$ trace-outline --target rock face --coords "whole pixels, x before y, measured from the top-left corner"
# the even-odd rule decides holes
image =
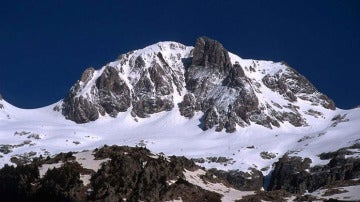
[[[269,88],[280,93],[286,99],[292,102],[297,101],[297,97],[299,97],[304,100],[305,100],[322,105],[325,108],[334,110],[335,106],[334,102],[325,95],[318,92],[316,88],[303,76],[301,75],[295,70],[284,63],[288,68],[284,72],[280,71],[272,75],[266,75],[262,80],[265,85]]]
[[[209,169],[204,177],[204,178],[210,181],[216,181],[216,179],[222,179],[235,188],[239,190],[246,191],[260,190],[263,186],[263,176],[261,172],[255,169],[251,170],[251,173],[246,173],[236,170],[225,171],[221,170],[213,169]],[[214,179],[213,175],[217,177]]]
[[[174,94],[180,94],[184,84],[183,64],[181,58],[186,58],[189,51],[183,51],[188,48],[178,43],[159,43],[141,50],[125,54],[120,56],[118,61],[111,63],[104,67],[99,71],[90,68],[85,71],[80,79],[72,88],[62,103],[61,110],[65,117],[78,123],[84,123],[96,120],[101,116],[108,115],[115,118],[120,112],[131,110],[131,114],[135,117],[145,118],[154,113],[171,110],[174,106]]]
[[[311,160],[307,158],[303,159],[299,157],[290,157],[286,155],[279,159],[272,174],[268,190],[276,190],[283,189],[291,193],[302,194],[306,191],[312,192],[320,188],[320,187],[333,185],[337,183],[346,183],[348,180],[350,184],[355,182],[351,180],[360,178],[360,158],[346,157],[345,154],[350,156],[355,153],[350,150],[356,150],[360,148],[360,144],[356,144],[351,147],[341,149],[336,152],[323,154],[319,155],[321,159],[330,159],[330,161],[327,165],[321,166],[310,167]]]
[[[98,89],[99,101],[100,106],[102,106],[105,112],[111,116],[115,117],[118,112],[123,112],[127,110],[130,106],[130,90],[124,81],[120,78],[116,69],[112,67],[107,67],[96,81],[96,88]]]
[[[284,63],[250,60],[245,60],[228,52],[220,42],[206,37],[200,37],[196,42],[195,47],[189,47],[173,42],[163,42],[121,55],[117,61],[108,64],[98,71],[90,68],[85,71],[80,79],[71,89],[59,108],[67,119],[80,123],[84,123],[96,120],[102,116],[116,117],[120,113],[129,111],[133,117],[145,118],[153,114],[165,111],[170,111],[178,107],[180,115],[192,119],[197,112],[202,112],[200,127],[204,130],[214,129],[218,131],[235,132],[237,127],[245,127],[255,123],[269,128],[280,127],[282,123],[288,122],[294,126],[299,127],[308,125],[306,117],[311,116],[324,119],[323,112],[335,109],[335,105],[326,95],[319,93],[315,87],[304,77]]]
[[[200,66],[209,68],[213,71],[221,73],[227,73],[230,69],[232,66],[227,50],[224,48],[222,44],[215,40],[205,37],[201,37],[197,39],[195,47],[193,51],[193,52],[192,66]]]
[[[116,69],[110,66],[105,68],[103,72],[95,81],[96,85],[91,87],[90,93],[98,95],[98,97],[92,101],[88,99],[82,95],[78,96],[76,93],[92,79],[94,73],[94,69],[92,68],[87,69],[83,74],[80,81],[72,88],[70,92],[64,100],[63,113],[66,118],[73,120],[78,123],[84,123],[98,119],[99,113],[102,115],[108,114],[114,118],[119,112],[123,112],[127,110],[130,106],[130,90],[124,81],[120,78]]]
[[[207,130],[217,125],[216,131],[220,131],[224,128],[229,132],[234,132],[236,124],[243,126],[249,122],[251,114],[258,108],[258,100],[253,90],[250,86],[249,78],[246,77],[242,68],[239,64],[232,65],[227,50],[218,42],[206,37],[202,37],[197,40],[196,45],[193,51],[193,56],[192,63],[186,74],[186,82],[188,91],[191,93],[184,96],[184,100],[181,104],[180,110],[187,111],[186,115],[191,116],[196,111],[200,110],[204,112],[203,122],[203,129]],[[189,100],[189,97],[194,98]]]

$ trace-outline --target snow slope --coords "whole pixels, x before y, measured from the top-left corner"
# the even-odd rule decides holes
[[[36,152],[36,156],[54,154],[66,151],[79,151],[96,148],[105,144],[114,145],[145,146],[155,152],[162,152],[168,155],[184,155],[189,158],[224,157],[231,159],[228,163],[213,163],[205,162],[203,166],[224,169],[239,169],[245,171],[250,167],[263,168],[269,168],[279,157],[288,152],[301,156],[309,157],[313,160],[313,164],[324,164],[328,162],[320,161],[317,155],[323,152],[333,151],[360,141],[360,109],[346,110],[335,110],[334,114],[346,115],[346,122],[340,122],[334,128],[332,121],[321,124],[316,124],[299,128],[292,126],[270,129],[254,124],[245,128],[239,128],[237,132],[229,134],[224,132],[218,133],[213,130],[203,131],[198,126],[201,113],[190,119],[180,116],[179,110],[175,108],[170,112],[163,112],[153,115],[149,118],[135,121],[130,112],[122,113],[117,118],[105,117],[94,122],[83,124],[77,124],[66,119],[60,114],[52,110],[53,105],[37,109],[19,109],[3,101],[5,107],[1,110],[0,125],[0,147],[7,145],[11,147],[11,152],[2,155],[0,159],[0,167],[9,162],[11,157]],[[276,154],[274,159],[263,159],[260,155],[261,151]],[[265,176],[269,170],[265,170]]]

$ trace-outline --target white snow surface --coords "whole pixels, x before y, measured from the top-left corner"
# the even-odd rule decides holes
[[[280,127],[271,129],[253,123],[243,128],[238,126],[235,133],[215,132],[215,129],[204,131],[199,127],[202,112],[196,112],[194,117],[190,119],[181,116],[177,106],[186,92],[185,86],[180,94],[174,91],[174,107],[171,111],[154,114],[147,118],[134,120],[129,111],[121,113],[115,118],[106,115],[93,122],[80,124],[65,119],[61,113],[52,109],[60,105],[61,101],[46,107],[35,109],[21,109],[11,105],[4,100],[0,100],[3,106],[0,110],[0,149],[5,146],[11,149],[9,153],[0,153],[0,168],[5,164],[11,164],[10,158],[14,156],[33,154],[47,156],[61,152],[90,150],[105,145],[126,145],[130,146],[145,145],[153,152],[158,153],[162,152],[167,155],[183,155],[189,158],[224,157],[232,160],[227,163],[216,163],[206,162],[201,165],[207,168],[216,168],[225,170],[236,169],[247,172],[252,167],[263,170],[263,174],[267,175],[270,171],[273,163],[286,153],[299,156],[312,158],[313,165],[328,163],[319,159],[318,154],[335,150],[360,142],[360,108],[348,110],[329,110],[319,106],[313,106],[310,102],[299,99],[295,104],[309,125],[302,127],[295,127],[285,121]],[[232,63],[238,62],[242,66],[247,77],[257,81],[261,84],[256,93],[261,104],[269,103],[275,108],[271,101],[285,107],[289,102],[276,92],[272,91],[260,82],[266,74],[273,74],[287,68],[282,64],[269,61],[247,60],[230,53]],[[146,62],[153,58],[156,52],[160,51],[170,67],[180,75],[185,71],[183,65],[178,62],[182,58],[191,57],[192,47],[173,42],[163,42],[120,56],[131,58],[127,62],[132,62],[141,54]],[[134,84],[139,78],[136,69],[130,69],[129,64],[122,64],[120,59],[107,65],[121,69],[120,75],[127,83]],[[339,123],[334,127],[331,119],[338,114],[345,115],[348,121]],[[259,156],[261,152],[276,154],[274,159],[264,159]],[[321,112],[321,117],[315,117],[304,113],[310,109]],[[95,71],[93,78],[88,83],[95,82],[95,77],[101,75],[102,69]],[[83,95],[89,94],[89,88],[85,86],[82,91]],[[251,66],[255,68],[255,72],[247,69]],[[283,107],[284,111],[289,110]]]
[[[331,190],[329,189],[322,188],[311,193],[307,193],[307,194],[323,199],[327,199],[327,200],[331,198],[334,199],[346,201],[359,201],[360,197],[360,191],[359,193],[360,187],[360,185],[356,185],[352,186],[346,186],[333,188],[338,190],[343,193],[339,193],[330,195],[325,195],[326,191]]]
[[[191,171],[185,170],[184,175],[187,181],[202,188],[211,192],[213,192],[221,194],[222,196],[221,200],[225,202],[229,202],[234,201],[241,199],[242,199],[243,196],[252,195],[256,193],[253,191],[240,191],[233,188],[228,187],[221,183],[217,183],[205,182],[201,179],[200,175],[205,175],[205,171],[200,169],[195,171]]]

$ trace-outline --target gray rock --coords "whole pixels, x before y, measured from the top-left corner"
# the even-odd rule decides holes
[[[74,121],[77,123],[84,123],[93,121],[99,118],[99,113],[103,115],[107,113],[111,116],[116,117],[119,112],[126,111],[130,106],[130,91],[125,82],[120,78],[116,69],[112,67],[106,67],[101,76],[96,79],[96,85],[91,87],[90,95],[86,97],[82,95],[78,96],[78,92],[83,89],[93,77],[94,69],[90,68],[85,71],[80,79],[72,88],[69,93],[63,101],[62,108],[62,112],[66,118]]]
[[[251,172],[248,173],[236,170],[222,171],[224,170],[211,169],[207,171],[203,178],[210,181],[211,182],[216,182],[216,180],[220,181],[224,181],[239,190],[244,191],[249,191],[253,190],[258,191],[262,188],[263,182],[263,176],[261,172],[253,168],[251,168]],[[216,179],[214,179],[214,176],[216,176]]]
[[[117,70],[113,67],[106,67],[102,74],[96,81],[96,86],[98,90],[99,104],[104,108],[105,112],[111,116],[116,117],[119,112],[123,112],[127,110],[130,106],[131,101],[130,96],[130,89],[126,84],[119,76]]]
[[[335,106],[334,102],[325,95],[319,92],[312,84],[312,83],[294,69],[287,65],[287,69],[284,72],[280,71],[273,75],[268,75],[264,76],[262,80],[266,86],[274,91],[278,92],[282,95],[287,99],[292,102],[296,101],[298,97],[304,100],[310,101],[315,105],[319,104],[328,109],[334,110]]]
[[[197,40],[194,50],[192,62],[186,73],[186,86],[195,98],[191,99],[186,96],[180,106],[181,114],[191,117],[194,111],[204,111],[203,124],[203,129],[207,130],[217,125],[216,131],[222,131],[224,127],[227,132],[234,132],[237,124],[244,126],[244,122],[249,123],[249,117],[252,111],[257,110],[259,103],[255,93],[251,87],[250,80],[246,77],[242,68],[237,62],[232,66],[227,50],[218,42],[206,37],[202,37]],[[222,103],[227,99],[234,99],[225,105]],[[233,97],[225,97],[228,95]],[[197,102],[194,104],[194,100]]]
[[[180,108],[179,106],[180,112],[180,114],[185,117],[192,118],[194,116],[196,100],[193,94],[189,93],[184,95],[182,103],[180,103]]]
[[[65,98],[62,110],[62,112],[66,118],[74,121],[77,123],[84,123],[96,120],[99,116],[99,113],[96,105],[88,100],[82,96],[78,97],[74,97],[71,93]]]
[[[207,37],[201,37],[197,39],[195,47],[193,51],[193,55],[192,66],[200,66],[211,69],[226,73],[229,71],[232,66],[227,50],[224,48],[222,44],[215,40],[211,39]]]
[[[157,113],[163,111],[170,111],[174,106],[172,100],[163,99],[157,98],[151,99],[153,98],[144,98],[134,104],[132,111],[133,113],[141,118],[145,118],[149,116],[149,114],[152,114]]]
[[[212,128],[214,128],[212,127],[219,123],[219,116],[215,108],[210,108],[205,112],[204,123],[204,130],[206,130]]]
[[[310,167],[311,160],[307,158],[303,159],[295,156],[291,157],[287,155],[279,159],[279,161],[275,164],[275,168],[271,176],[270,184],[267,190],[276,190],[283,189],[291,193],[302,194],[307,191],[312,192],[324,186],[332,186],[340,184],[347,184],[345,183],[353,184],[355,183],[354,179],[360,178],[360,158],[346,158],[345,155],[351,154],[350,149],[360,148],[359,144],[356,144],[348,148],[343,148],[337,151],[328,153],[324,153],[320,155],[320,159],[330,159],[330,161],[327,165]]]
[[[89,67],[91,68],[86,69],[82,75],[80,81],[84,83],[86,85],[93,77],[93,73],[94,75],[95,69],[93,67]]]

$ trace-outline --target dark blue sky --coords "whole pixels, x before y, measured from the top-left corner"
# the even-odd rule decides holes
[[[249,58],[279,61],[285,61],[309,79],[317,88],[335,101],[338,107],[351,108],[360,104],[359,66],[360,54],[360,1],[343,0],[339,1],[326,0],[322,1],[253,1],[215,1],[211,0],[201,1],[55,1],[13,1],[1,0],[0,5],[0,92],[7,101],[19,107],[26,108],[41,107],[55,102],[64,97],[70,88],[80,77],[84,69],[90,66],[99,68],[108,62],[115,60],[118,55],[134,49],[138,49],[157,42],[168,40],[177,41],[186,45],[193,45],[197,37],[205,35],[222,42],[226,48],[244,58]]]

